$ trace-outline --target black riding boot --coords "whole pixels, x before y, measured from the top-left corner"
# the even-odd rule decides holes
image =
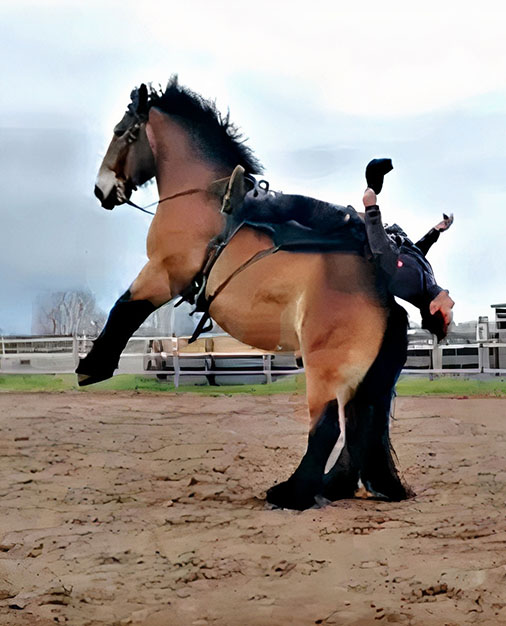
[[[130,337],[157,307],[147,300],[131,300],[131,293],[128,289],[117,301],[111,310],[105,326],[100,334],[94,342],[91,350],[84,359],[81,359],[76,370],[79,386],[83,386],[96,383],[111,377],[118,365],[120,356]]]

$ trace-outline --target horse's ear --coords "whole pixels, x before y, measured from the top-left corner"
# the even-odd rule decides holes
[[[138,93],[137,114],[142,115],[146,115],[148,111],[148,90],[146,84],[143,83],[139,88]]]

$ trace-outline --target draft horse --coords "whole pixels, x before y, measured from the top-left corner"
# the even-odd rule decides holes
[[[265,350],[300,350],[305,366],[310,424],[307,451],[292,477],[267,491],[267,500],[277,506],[301,510],[314,506],[317,494],[332,500],[353,496],[360,481],[374,496],[394,500],[405,499],[408,493],[395,468],[389,436],[389,413],[393,388],[406,357],[406,315],[401,306],[379,295],[373,265],[360,254],[348,252],[295,252],[280,250],[275,254],[261,254],[272,247],[272,239],[265,232],[245,225],[233,235],[214,265],[206,285],[212,319],[238,340]],[[129,337],[156,308],[184,293],[205,264],[210,247],[224,233],[225,215],[220,211],[222,199],[215,182],[229,177],[238,163],[250,174],[261,174],[261,166],[228,117],[221,117],[214,104],[178,84],[174,76],[163,93],[145,85],[133,91],[127,112],[114,129],[114,135],[99,170],[95,192],[106,210],[129,201],[132,191],[155,176],[160,200],[147,237],[148,261],[125,294],[114,305],[105,326],[90,351],[77,368],[80,384],[88,384],[111,377]]]

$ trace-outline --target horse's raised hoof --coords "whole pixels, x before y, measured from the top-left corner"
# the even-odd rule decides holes
[[[114,370],[113,372],[92,375],[77,373],[77,378],[78,386],[82,387],[100,382],[108,379],[112,377]]]
[[[282,483],[275,485],[268,490],[266,498],[269,503],[278,507],[283,508],[302,511],[312,507],[316,504],[315,499],[315,492],[307,487],[305,487],[299,482],[289,480]]]
[[[86,357],[80,360],[78,366],[75,371],[77,375],[77,382],[80,387],[97,383],[108,379],[112,377],[117,366],[117,365],[112,366],[110,365],[106,367],[103,363],[98,364],[95,359],[91,359],[89,354]]]

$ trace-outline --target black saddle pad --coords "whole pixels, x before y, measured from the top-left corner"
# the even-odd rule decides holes
[[[243,223],[266,233],[272,238],[275,245],[292,252],[346,252],[364,255],[366,236],[364,224],[353,207],[330,204],[310,197],[268,192],[260,193],[248,192],[243,203],[234,214],[234,221]]]

